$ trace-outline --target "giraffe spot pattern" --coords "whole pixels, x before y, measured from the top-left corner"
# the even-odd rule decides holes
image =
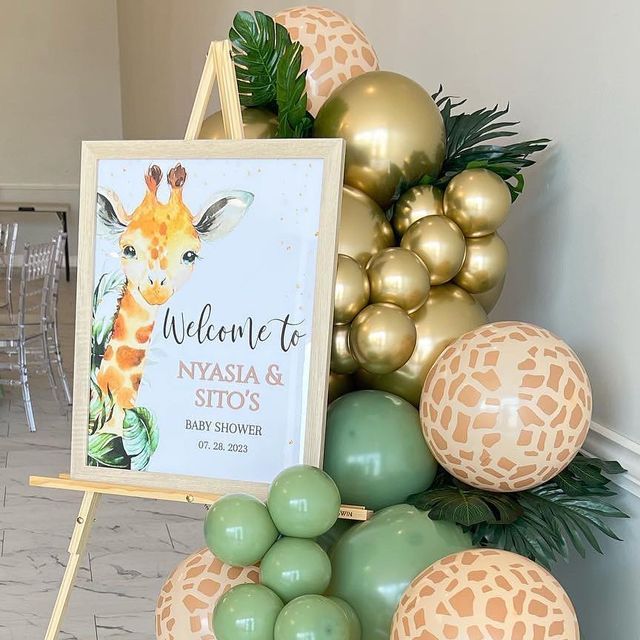
[[[403,595],[394,616],[390,640],[421,640],[425,639],[476,640],[579,640],[580,632],[574,608],[563,588],[552,575],[528,559],[507,551],[488,549],[475,549],[448,556],[430,566],[414,579]]]
[[[585,440],[591,419],[592,397],[587,374],[574,352],[561,340],[546,330],[533,325],[516,322],[499,322],[482,326],[463,335],[440,356],[427,376],[421,400],[421,419],[425,438],[438,462],[457,478],[476,487],[497,491],[511,491],[532,488],[555,476],[571,461]]]
[[[300,6],[276,14],[275,21],[286,27],[294,41],[298,41],[303,45],[302,60],[302,68],[307,70],[306,84],[307,88],[308,111],[315,116],[322,105],[335,89],[346,81],[363,73],[380,69],[375,52],[362,31],[345,16],[335,11],[317,6]]]
[[[161,589],[158,597],[155,616],[157,640],[216,640],[211,627],[211,614],[216,603],[223,594],[232,587],[240,584],[257,583],[259,579],[259,569],[255,567],[233,567],[223,563],[205,547],[183,560],[173,571]]]

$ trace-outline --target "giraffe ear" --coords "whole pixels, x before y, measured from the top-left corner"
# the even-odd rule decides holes
[[[236,190],[218,194],[214,198],[213,203],[207,206],[202,213],[194,218],[194,227],[201,236],[208,240],[218,238],[227,234],[236,227],[253,201],[255,195],[246,191]]]
[[[114,233],[120,233],[125,229],[129,221],[129,217],[124,208],[117,194],[110,190],[99,187],[97,194],[96,212],[99,219],[109,232]]]

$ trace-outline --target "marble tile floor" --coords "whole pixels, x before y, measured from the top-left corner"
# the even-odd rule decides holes
[[[38,432],[29,434],[19,388],[3,387],[3,396],[0,400],[0,640],[42,640],[67,560],[67,548],[81,499],[81,493],[28,487],[28,475],[56,475],[70,468],[70,411],[63,412],[53,397],[45,376],[32,376],[32,388]],[[60,637],[66,640],[153,640],[155,600],[165,578],[181,559],[203,545],[202,526],[204,511],[202,506],[105,496],[98,511],[86,558],[82,562]],[[60,320],[65,367],[72,378],[75,301],[74,281],[61,285]]]

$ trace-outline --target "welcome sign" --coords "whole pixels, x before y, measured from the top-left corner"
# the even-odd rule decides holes
[[[300,463],[321,465],[327,384],[337,232],[342,176],[343,143],[339,140],[290,140],[282,141],[230,141],[85,143],[83,148],[77,329],[74,393],[72,477],[156,487],[219,492],[242,489],[263,497],[270,482],[283,468]]]

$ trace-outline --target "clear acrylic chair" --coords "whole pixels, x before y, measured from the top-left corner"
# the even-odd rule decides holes
[[[60,240],[56,238],[50,242],[25,246],[20,282],[18,309],[15,321],[0,324],[0,355],[4,358],[0,363],[0,371],[6,371],[16,377],[0,378],[0,384],[21,387],[22,394],[29,431],[36,431],[29,381],[29,373],[46,373],[55,398],[59,401],[50,355],[50,348],[47,330],[51,294],[56,266],[56,249]],[[36,349],[31,347],[36,341],[40,341],[40,348]]]
[[[0,270],[2,271],[3,299],[0,303],[0,309],[6,310],[10,319],[13,319],[12,290],[12,271],[14,264],[15,257],[18,226],[17,222],[0,223]]]

